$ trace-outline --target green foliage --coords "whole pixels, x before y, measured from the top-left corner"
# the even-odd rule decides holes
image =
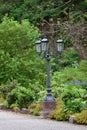
[[[3,108],[7,109],[9,106],[7,100],[4,100],[3,104]]]
[[[61,96],[61,95],[65,90],[65,89],[69,88],[67,89],[72,88],[74,89],[75,88],[74,83],[74,81],[78,80],[77,81],[81,83],[77,85],[80,86],[76,88],[78,89],[79,87],[79,89],[82,88],[84,92],[84,88],[86,91],[87,87],[87,75],[86,71],[82,71],[81,67],[82,68],[83,67],[78,66],[77,68],[69,68],[71,67],[66,68],[60,72],[57,72],[57,71],[53,73],[51,80],[52,94],[53,92],[54,97],[56,97],[56,98]]]
[[[0,90],[0,96],[7,101],[7,107],[12,107],[12,104],[17,104],[20,108],[25,107],[26,107],[33,102],[41,102],[46,94],[46,74],[44,73],[46,68],[44,61],[39,59],[38,56],[35,51],[34,45],[35,39],[39,36],[38,29],[28,22],[28,20],[24,20],[20,23],[12,19],[7,18],[9,17],[5,17],[0,25],[0,77],[0,85],[1,83]],[[86,73],[87,67],[87,60],[83,61],[79,64],[78,52],[74,51],[71,47],[70,51],[67,47],[67,49],[61,56],[62,60],[60,59],[61,64],[53,64],[53,61],[51,61],[52,65],[52,80],[51,78],[52,84],[52,89],[53,95],[55,98],[62,97],[63,100],[65,105],[63,110],[61,111],[64,112],[70,111],[75,112],[83,110],[86,106],[86,98],[87,96],[86,91],[87,87],[81,84],[77,86],[73,85],[71,84],[73,84],[75,80],[79,80],[82,84],[83,80],[87,82],[87,71]],[[58,69],[63,68],[61,71],[62,72],[56,71],[55,67],[57,68],[58,66],[62,66]],[[57,119],[61,117],[62,115]],[[67,117],[62,117],[65,118]]]
[[[10,108],[11,106],[12,108],[13,104],[17,104],[20,108],[27,107],[28,107],[30,103],[34,101],[35,92],[32,90],[32,92],[30,87],[28,88],[26,88],[19,85],[21,84],[16,84],[16,86],[11,90],[7,93],[6,98],[6,99]]]
[[[1,61],[0,68],[0,84],[1,84],[0,88],[1,92],[1,96],[5,99],[7,99],[9,106],[14,103],[18,103],[19,106],[22,107],[26,106],[27,107],[29,103],[35,100],[39,97],[38,92],[40,92],[40,90],[44,90],[43,86],[45,86],[44,81],[45,83],[46,77],[44,72],[43,72],[45,68],[44,63],[45,62],[39,59],[37,54],[36,54],[34,45],[35,39],[39,36],[38,29],[36,28],[27,21],[29,20],[24,20],[20,23],[11,19],[7,18],[9,17],[4,17],[3,21],[0,25],[0,63]],[[18,91],[15,90],[18,89]]]
[[[45,90],[41,90],[38,92],[38,96],[37,101],[35,97],[35,101],[36,103],[40,103],[44,100],[42,99],[45,99],[46,93],[47,95],[46,89]]]
[[[0,104],[4,102],[4,100],[2,96],[0,99]]]
[[[20,87],[17,93],[17,105],[18,103],[21,108],[24,107],[28,107],[29,105],[33,100],[33,91],[31,91],[27,89],[24,87]]]
[[[0,84],[4,83],[4,84],[9,81],[10,82],[14,80],[18,81],[18,82],[27,87],[32,83],[36,82],[39,76],[40,76],[43,81],[42,80],[42,84],[44,84],[44,77],[43,70],[45,69],[44,65],[44,61],[39,60],[38,56],[35,51],[34,44],[36,37],[38,37],[38,32],[37,28],[36,28],[27,21],[29,20],[23,20],[21,23],[21,24],[16,21],[12,20],[14,19],[10,19],[6,17],[5,17],[0,25],[0,61],[1,62],[0,67]],[[38,85],[40,81],[41,84],[41,80],[39,80],[38,83],[35,83]],[[36,69],[39,68],[39,70]]]
[[[81,69],[79,65],[79,63],[77,68],[66,67],[63,71],[62,69],[61,72],[57,72],[57,71],[53,73],[52,78],[52,84],[56,84],[54,85],[59,87],[64,86],[66,85],[64,84],[68,84],[74,82],[75,80],[82,81],[87,81],[87,77],[86,79],[87,75],[86,71],[81,71]]]
[[[64,104],[62,100],[58,99],[57,102],[56,109],[52,111],[49,115],[49,118],[54,119],[58,121],[61,121],[68,120],[70,115],[71,114],[73,113],[70,111],[65,112],[64,109]]]
[[[83,60],[83,62],[82,60],[79,66],[80,70],[85,73],[87,73],[87,60]]]
[[[62,53],[58,59],[59,60],[52,58],[51,61],[51,67],[53,72],[58,71],[59,71],[66,68],[66,67],[70,68],[68,67],[77,68],[78,68],[80,59],[79,58],[79,54],[77,50],[76,50],[71,47],[69,47],[65,48],[65,49]]]
[[[79,87],[81,86],[69,86],[64,88],[64,92],[62,94],[62,100],[64,101],[65,107],[65,111],[69,110],[73,112],[79,112],[85,109],[87,105],[87,101],[83,99],[85,98],[84,97],[86,94],[86,90],[85,90],[81,88]]]
[[[78,65],[79,60],[79,56],[77,50],[76,52],[73,48],[69,49],[71,48],[67,48],[62,54],[60,61],[60,65],[63,67],[70,66],[74,65],[74,67],[78,67],[79,66],[75,66]]]
[[[41,26],[41,32],[43,28],[42,26],[45,22],[49,24],[49,22],[54,22],[55,25],[60,24],[60,22],[68,21],[79,22],[84,22],[87,18],[86,7],[87,9],[87,0],[80,1],[74,0],[68,3],[63,0],[49,0],[45,1],[39,0],[17,0],[13,1],[5,0],[1,0],[0,3],[0,41],[0,96],[1,102],[4,102],[4,107],[6,108],[10,107],[11,108],[17,106],[21,108],[24,107],[28,107],[32,102],[40,103],[44,98],[46,94],[46,76],[45,71],[46,67],[44,61],[39,59],[35,51],[34,44],[37,37],[39,36],[38,29],[30,23],[32,23],[37,26]],[[70,114],[83,110],[87,107],[87,84],[83,84],[73,85],[74,81],[78,80],[81,83],[87,83],[87,60],[83,61],[79,64],[79,59],[78,52],[69,47],[72,47],[70,37],[64,35],[67,32],[61,32],[64,30],[60,30],[60,37],[62,33],[65,40],[65,50],[62,54],[59,61],[59,58],[57,62],[52,59],[51,63],[52,67],[52,76],[51,81],[52,89],[52,93],[55,98],[62,98],[64,104],[57,107],[55,111],[51,114],[51,118],[58,120],[67,120]],[[31,106],[29,111],[35,115],[39,115],[42,107],[37,104]]]
[[[87,124],[87,110],[84,110],[80,113],[75,114],[75,119],[73,120],[77,123],[82,124]]]
[[[40,0],[39,1],[35,0],[27,0],[23,1],[25,0],[17,1],[18,0],[12,1],[5,1],[1,0],[0,3],[1,7],[0,5],[0,19],[2,19],[6,13],[10,17],[14,17],[16,20],[21,21],[23,19],[30,19],[31,22],[34,23],[42,21],[44,19],[48,21],[49,21],[50,18],[56,18],[54,19],[60,18],[64,20],[68,19],[69,17],[73,19],[74,20],[78,20],[78,18],[75,17],[79,15],[80,15],[79,18],[79,20],[82,16],[83,16],[84,19],[84,14],[83,14],[82,13],[85,9],[86,11],[87,6],[87,2],[86,0],[78,1],[74,0],[69,2],[62,0],[48,0],[44,1]],[[75,15],[73,15],[74,13]],[[76,15],[77,13],[78,15]],[[81,14],[83,15],[81,15],[79,14]]]
[[[57,98],[60,97],[61,97],[64,102],[65,105],[63,110],[65,113],[69,111],[74,112],[72,113],[77,112],[84,110],[87,106],[87,100],[86,102],[87,94],[87,76],[86,69],[87,69],[86,65],[86,61],[82,61],[77,67],[73,68],[67,67],[63,70],[60,72],[55,72],[53,73],[51,81],[52,89],[53,96]]]
[[[21,78],[21,82],[25,82],[24,79],[26,79],[26,76],[30,75],[31,78],[32,76],[32,72],[34,72],[34,70],[30,69],[32,65],[33,66],[34,65],[32,60],[35,56],[33,55],[32,57],[33,52],[35,54],[33,46],[35,39],[38,35],[38,30],[26,20],[22,21],[22,23],[21,24],[16,21],[13,20],[6,17],[5,17],[3,21],[0,25],[0,56],[1,54],[0,61],[1,62],[0,67],[1,72],[0,75],[0,83],[4,83],[8,81],[9,80],[18,79],[19,77],[19,81]],[[29,63],[29,61],[30,57],[31,59]]]
[[[13,109],[16,107],[19,107],[19,105],[15,103],[13,104],[11,104],[10,108]]]
[[[18,107],[20,106],[16,103],[12,104],[11,104],[10,108],[13,109],[16,107]]]

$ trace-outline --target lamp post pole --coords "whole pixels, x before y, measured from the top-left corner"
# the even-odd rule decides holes
[[[52,110],[54,110],[56,107],[56,103],[55,98],[53,98],[51,91],[50,75],[50,58],[51,56],[49,52],[48,54],[48,40],[45,36],[45,38],[41,39],[43,40],[39,39],[35,42],[36,46],[36,50],[40,55],[43,51],[44,53],[44,57],[47,63],[47,93],[46,97],[43,101],[43,110],[41,114],[41,116],[45,117],[49,117],[48,116]],[[57,40],[56,43],[57,50],[59,53],[60,54],[63,50],[64,47],[63,40],[59,39],[61,40]]]
[[[51,89],[50,76],[50,58],[49,54],[46,55],[47,67],[47,96],[45,100],[50,100],[51,96]]]
[[[45,99],[43,100],[46,101],[53,101],[56,100],[52,97],[51,88],[50,74],[50,67],[51,69],[50,64],[50,54],[46,53],[48,54],[45,54],[45,58],[47,63],[47,94]]]

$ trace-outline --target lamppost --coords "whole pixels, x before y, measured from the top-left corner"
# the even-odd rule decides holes
[[[43,59],[44,57],[47,63],[47,94],[43,102],[43,110],[41,114],[43,117],[47,117],[50,112],[56,108],[56,103],[55,99],[52,95],[51,90],[50,75],[50,57],[53,55],[50,54],[49,47],[49,43],[48,45],[49,41],[45,36],[43,39],[40,39],[40,38],[35,42],[36,48],[37,53],[41,54],[42,52],[43,56]],[[64,47],[64,43],[62,39],[60,39],[56,41],[56,47],[57,51],[59,54],[63,51]]]

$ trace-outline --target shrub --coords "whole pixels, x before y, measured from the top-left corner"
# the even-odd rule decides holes
[[[8,105],[10,106],[16,102],[17,98],[17,91],[18,90],[14,89],[12,91],[7,94],[6,100],[8,101]]]
[[[29,105],[33,100],[33,91],[30,90],[24,87],[21,87],[21,85],[17,93],[17,101],[16,101],[20,108],[24,107],[28,107]]]
[[[9,107],[8,102],[6,99],[3,103],[3,108],[8,108]]]
[[[2,102],[3,104],[4,100],[1,96],[0,101],[1,104]]]
[[[30,113],[34,115],[39,116],[42,109],[42,105],[40,104],[36,104],[34,103],[30,105],[29,108]]]
[[[61,121],[68,120],[71,114],[73,114],[73,112],[69,110],[65,111],[65,106],[62,100],[57,100],[57,102],[56,109],[51,112],[49,116],[49,118],[54,119],[58,121]]]
[[[57,101],[56,108],[56,109],[52,111],[49,115],[49,118],[59,120],[57,121],[65,120],[65,113],[63,111],[64,106],[62,101],[58,99]]]
[[[84,110],[80,113],[75,114],[75,119],[73,120],[77,123],[82,124],[87,124],[87,110]]]
[[[81,61],[79,66],[80,70],[86,73],[87,73],[87,60],[82,60],[84,61]]]
[[[78,67],[76,66],[79,61],[79,56],[77,51],[72,48],[67,48],[62,54],[62,59],[60,59],[60,64],[62,67],[71,66],[74,64],[75,64],[74,67]]]
[[[18,84],[17,83],[17,88],[12,89],[7,95],[6,99],[8,102],[9,107],[13,104],[19,104],[17,105],[21,108],[30,106],[29,105],[29,103],[30,105],[33,100],[33,95],[34,95],[33,91],[32,91],[28,88],[23,87]]]
[[[62,96],[62,100],[64,101],[65,106],[64,110],[65,108],[65,111],[69,111],[67,110],[74,112],[79,112],[85,109],[87,101],[86,103],[86,100],[84,99],[86,92],[86,91],[79,86],[68,86],[64,88],[64,91],[61,96]]]
[[[59,121],[65,120],[63,110],[62,108],[56,108],[55,110],[51,112],[49,116],[51,119],[55,119]]]
[[[15,103],[13,104],[11,104],[10,107],[12,109],[16,107],[19,107],[19,105]]]
[[[9,81],[16,80],[22,84],[22,85],[27,87],[29,83],[29,79],[34,79],[34,78],[36,75],[36,68],[35,68],[37,60],[35,59],[37,59],[35,54],[36,54],[34,47],[34,43],[36,38],[38,37],[39,33],[38,34],[38,29],[31,24],[30,24],[29,20],[22,20],[21,23],[20,23],[16,21],[11,18],[11,19],[6,16],[3,19],[2,23],[0,23],[0,72],[0,83],[2,84],[6,84],[8,80]],[[33,60],[34,58],[34,62]]]

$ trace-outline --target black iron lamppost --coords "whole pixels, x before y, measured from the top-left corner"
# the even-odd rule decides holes
[[[50,112],[54,109],[55,109],[56,105],[55,99],[53,97],[51,91],[50,76],[50,58],[52,55],[50,53],[48,43],[49,42],[47,38],[45,36],[43,39],[39,39],[35,42],[37,54],[38,52],[39,54],[43,53],[43,59],[44,57],[47,63],[47,93],[46,97],[43,102],[43,107],[42,116],[47,117]],[[59,54],[63,51],[64,47],[64,43],[62,39],[60,39],[56,41],[56,47],[57,51]]]

